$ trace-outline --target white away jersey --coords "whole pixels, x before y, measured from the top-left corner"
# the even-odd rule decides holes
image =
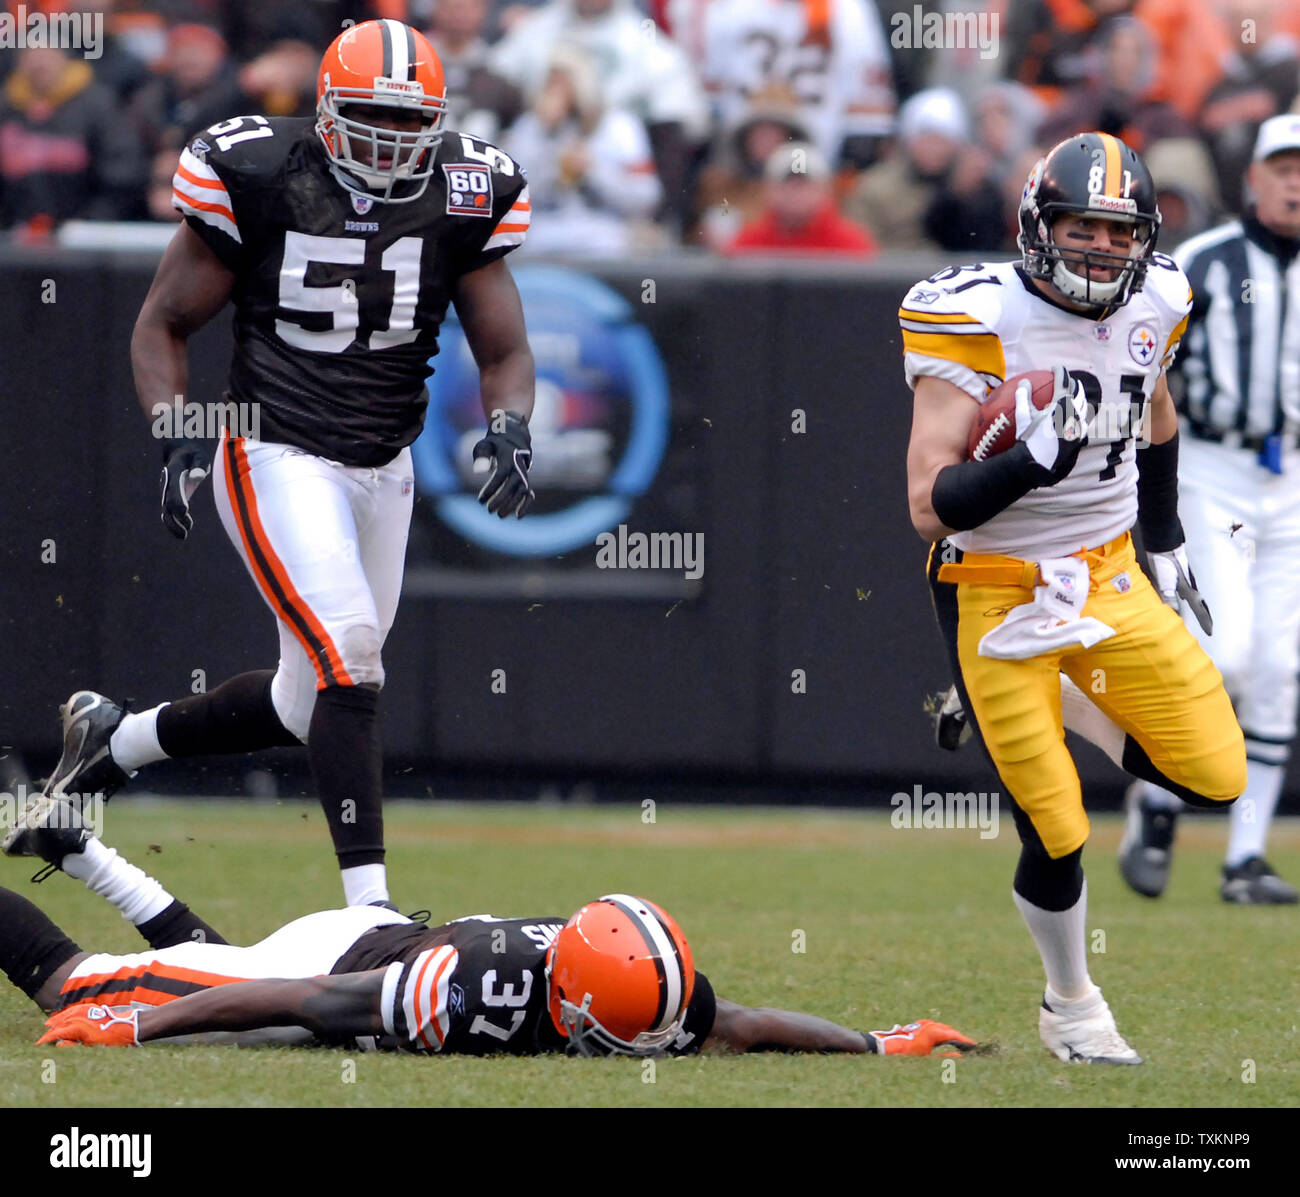
[[[875,5],[855,0],[670,0],[668,11],[674,35],[692,55],[712,101],[717,119],[726,126],[743,120],[755,96],[774,87],[785,87],[797,97],[799,117],[822,152],[834,163],[845,136],[884,136],[893,131],[894,98],[888,48]]]
[[[1092,411],[1088,441],[1071,473],[1055,486],[1037,488],[979,527],[952,535],[950,541],[966,552],[1003,554],[1033,561],[1102,546],[1132,528],[1137,516],[1136,441],[1144,436],[1147,407],[1158,379],[1173,357],[1191,309],[1191,291],[1186,277],[1171,258],[1155,254],[1142,291],[1101,322],[1069,312],[1041,296],[1016,262],[948,268],[912,287],[899,310],[907,383],[913,388],[919,376],[931,375],[950,381],[980,402],[1003,380],[1028,371],[1064,366],[1082,383]]]

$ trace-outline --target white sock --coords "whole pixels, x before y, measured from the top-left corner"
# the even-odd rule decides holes
[[[1060,678],[1062,719],[1066,728],[1082,736],[1100,748],[1117,765],[1121,767],[1126,733],[1096,706],[1069,678],[1062,674]]]
[[[1171,812],[1176,814],[1182,811],[1185,805],[1183,800],[1162,787],[1150,782],[1144,782],[1141,796],[1146,805],[1155,810]]]
[[[62,867],[68,875],[83,881],[87,887],[119,909],[124,917],[136,925],[140,925],[164,911],[175,899],[157,881],[121,857],[116,850],[92,838],[80,853],[70,853],[63,858]]]
[[[1033,904],[1013,890],[1013,898],[1024,919],[1040,953],[1049,987],[1065,1001],[1074,1001],[1090,993],[1091,985],[1086,960],[1086,917],[1087,887],[1085,879],[1079,899],[1073,906],[1063,911],[1048,911]]]
[[[1263,856],[1269,829],[1285,776],[1285,766],[1249,760],[1247,787],[1230,809],[1230,834],[1225,864],[1234,868],[1253,856]]]
[[[389,897],[386,880],[386,869],[384,864],[369,864],[342,869],[341,873],[346,905],[351,906],[365,905],[379,901],[387,901]]]
[[[164,703],[148,711],[127,713],[112,734],[109,745],[114,762],[127,773],[133,773],[142,766],[168,758],[158,742],[156,727],[158,712],[169,703]]]

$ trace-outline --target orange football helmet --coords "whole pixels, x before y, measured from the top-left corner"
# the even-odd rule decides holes
[[[674,920],[658,906],[634,896],[613,893],[584,906],[568,922],[548,948],[545,967],[549,993],[549,1012],[556,1029],[569,1040],[569,1050],[584,1055],[656,1055],[669,1048],[679,1032],[694,990],[695,971],[689,943]]]
[[[434,152],[441,138],[446,109],[444,72],[439,58],[426,38],[409,26],[392,18],[357,23],[335,39],[323,56],[318,75],[316,129],[335,168],[335,176],[348,191],[377,202],[408,202],[421,196],[434,170]],[[348,105],[378,106],[420,113],[423,127],[410,133],[369,124],[344,114]],[[419,184],[395,194],[398,184]]]

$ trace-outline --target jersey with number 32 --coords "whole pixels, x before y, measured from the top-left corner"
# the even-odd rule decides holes
[[[911,288],[899,309],[907,383],[914,388],[919,377],[934,376],[951,382],[981,403],[1005,378],[1064,365],[1083,386],[1092,412],[1088,441],[1070,474],[1054,486],[1035,489],[980,526],[948,537],[962,551],[1008,555],[1034,561],[1104,545],[1132,528],[1137,516],[1137,442],[1143,438],[1148,404],[1161,373],[1172,361],[1192,304],[1187,277],[1168,256],[1155,254],[1142,290],[1103,321],[1066,311],[1040,294],[1017,262],[949,268]]]
[[[460,133],[446,131],[436,152],[434,173],[420,199],[388,205],[353,196],[337,181],[311,119],[244,116],[220,123],[190,141],[174,175],[173,205],[234,276],[235,346],[228,397],[238,404],[257,404],[260,439],[294,446],[349,466],[380,466],[419,436],[426,406],[429,362],[458,277],[500,258],[523,242],[531,212],[522,168],[497,148]]]

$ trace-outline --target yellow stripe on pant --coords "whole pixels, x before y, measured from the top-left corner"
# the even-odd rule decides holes
[[[1036,567],[1012,557],[969,554],[956,563],[930,564],[940,623],[955,652],[972,714],[1004,786],[1030,821],[1052,859],[1063,857],[1085,844],[1089,831],[1078,775],[1064,741],[1058,673],[1065,673],[1102,711],[1140,744],[1161,774],[1211,800],[1228,802],[1238,797],[1246,785],[1245,743],[1218,671],[1175,612],[1161,601],[1138,565],[1132,539],[1127,535],[1085,555],[1091,570],[1090,594],[1083,612],[1115,628],[1116,635],[1088,649],[1076,646],[1020,661],[980,657],[977,644],[1013,607],[1032,601]],[[955,629],[943,613],[944,591],[955,592]]]

